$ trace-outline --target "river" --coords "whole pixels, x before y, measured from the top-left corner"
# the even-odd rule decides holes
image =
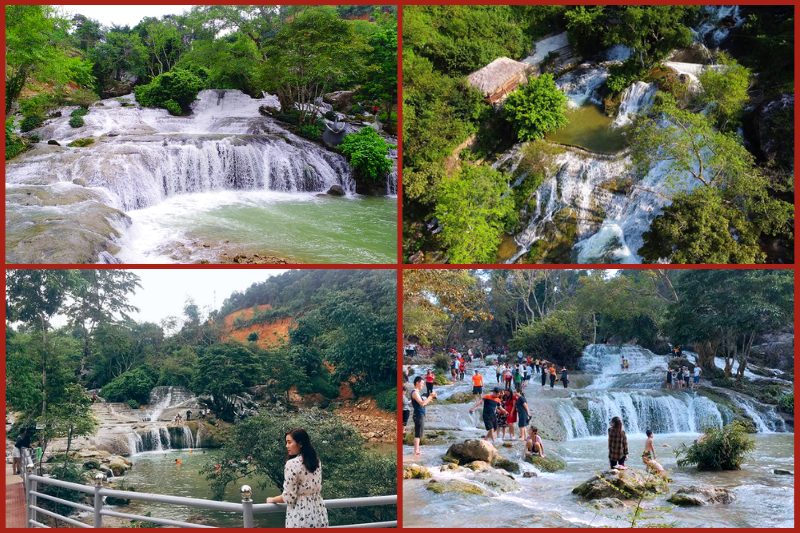
[[[712,387],[703,379],[699,391],[672,391],[661,388],[668,359],[637,346],[589,345],[581,358],[580,368],[572,370],[570,389],[542,387],[535,374],[525,391],[533,417],[531,424],[538,427],[547,451],[566,460],[567,469],[553,473],[542,472],[522,461],[521,441],[496,442],[501,455],[520,463],[523,472],[535,472],[537,477],[514,476],[521,487],[513,492],[499,493],[486,486],[488,497],[455,493],[434,494],[425,488],[426,480],[404,480],[404,526],[425,528],[434,525],[453,527],[621,527],[630,523],[632,509],[597,510],[570,493],[572,489],[607,467],[605,431],[610,417],[621,416],[629,438],[630,466],[641,470],[640,454],[644,446],[646,428],[654,431],[658,459],[673,477],[669,493],[644,502],[646,512],[639,525],[671,524],[677,527],[793,527],[794,476],[776,475],[774,469],[794,471],[794,435],[773,407],[733,393],[729,402],[718,403],[719,395],[728,395],[729,391]],[[428,407],[425,431],[441,433],[434,444],[422,446],[422,457],[414,458],[411,446],[404,446],[404,464],[416,463],[431,468],[434,480],[469,479],[470,472],[441,470],[442,458],[450,444],[485,435],[477,413],[470,416],[467,403],[445,403],[449,397],[472,389],[468,380],[435,387],[440,398]],[[739,416],[750,417],[758,431],[754,436],[757,447],[738,472],[699,472],[693,468],[678,468],[673,450],[682,444],[691,444],[705,427],[719,427]],[[666,503],[666,498],[679,487],[705,484],[730,489],[736,497],[732,504],[685,508]],[[496,385],[495,367],[476,362],[468,371],[479,370],[489,388]],[[618,363],[623,355],[631,362],[624,372]],[[419,374],[425,367],[414,366],[414,374]],[[684,352],[690,360],[694,354]]]

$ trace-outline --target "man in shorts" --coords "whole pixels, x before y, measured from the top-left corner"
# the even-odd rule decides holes
[[[482,395],[483,389],[483,376],[479,373],[477,369],[473,373],[472,380],[473,386],[472,393],[476,398],[476,399]]]
[[[491,394],[484,395],[469,409],[470,415],[483,402],[483,419],[485,428],[487,432],[485,439],[493,442],[495,437],[498,425],[497,416],[498,411],[507,415],[507,411],[501,406],[500,387],[495,387]]]

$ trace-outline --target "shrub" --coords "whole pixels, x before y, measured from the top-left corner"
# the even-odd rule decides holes
[[[504,117],[515,130],[518,140],[525,141],[540,139],[547,133],[567,125],[566,111],[567,107],[567,97],[558,89],[551,74],[542,74],[510,94],[505,103],[503,110]]]
[[[378,407],[384,410],[392,412],[396,412],[397,406],[397,388],[391,388],[391,389],[377,393],[375,397],[376,403]]]
[[[89,111],[87,107],[78,107],[77,109],[73,110],[70,114],[71,117],[81,117],[86,116],[89,112]]]
[[[142,404],[148,404],[150,390],[154,387],[155,381],[144,368],[140,367],[133,370],[130,370],[120,375],[102,388],[101,394],[106,400],[114,402],[126,402],[131,399],[135,400]]]
[[[66,463],[60,463],[51,469],[49,473],[55,479],[72,483],[85,484],[81,469],[76,465],[70,462]],[[50,485],[46,485],[39,488],[44,494],[72,502],[80,503],[84,501],[86,497],[84,493],[65,488]],[[67,505],[43,499],[38,499],[38,504],[43,508],[62,515],[67,516],[74,512],[75,509]]]
[[[299,127],[297,133],[301,136],[313,140],[317,140],[321,139],[323,131],[321,127],[317,124],[304,124]]]
[[[43,118],[39,115],[30,115],[24,117],[20,124],[20,130],[23,132],[27,132],[39,127],[43,124]]]
[[[748,434],[747,428],[739,422],[734,422],[721,428],[710,429],[690,446],[682,445],[675,450],[678,466],[696,465],[699,471],[738,470],[746,457],[755,447],[755,441],[752,436]]]
[[[78,128],[84,126],[84,121],[82,117],[83,116],[72,116],[69,120],[69,125],[73,128]]]
[[[28,146],[23,138],[15,133],[14,128],[14,119],[11,117],[7,117],[5,124],[5,131],[6,137],[5,141],[6,155],[6,160],[13,158],[26,150]]]
[[[609,76],[605,84],[611,92],[616,94],[621,92],[634,82],[644,77],[646,72],[642,70],[638,62],[634,59],[630,59],[619,65],[615,65],[610,68]]]
[[[130,399],[127,401],[127,405],[132,409],[139,409],[140,405],[138,401],[134,399]]]
[[[94,143],[95,139],[91,137],[86,138],[80,138],[75,140],[71,142],[66,146],[70,147],[85,147],[90,145]]]
[[[786,413],[793,414],[794,408],[794,397],[793,393],[789,393],[791,394],[786,394],[781,397],[778,402],[778,406],[779,410]]]
[[[337,114],[333,110],[325,111],[324,118],[328,120],[335,121],[337,118]]]
[[[155,107],[167,109],[171,113],[177,115],[189,113],[191,105],[204,85],[202,79],[190,71],[182,69],[176,69],[156,76],[149,84],[137,86],[134,91],[138,103],[146,107]]]
[[[391,170],[392,162],[387,156],[389,145],[372,127],[365,127],[358,132],[346,135],[339,148],[348,159],[355,172],[356,176],[374,182],[378,182],[384,179]]]
[[[433,358],[434,367],[443,371],[447,372],[450,367],[450,358],[447,354],[443,354],[439,353],[441,354],[436,354]]]

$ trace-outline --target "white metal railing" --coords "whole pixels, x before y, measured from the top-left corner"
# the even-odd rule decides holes
[[[28,449],[23,449],[22,454],[26,509],[26,527],[50,528],[40,520],[40,514],[79,528],[102,528],[104,516],[143,521],[166,526],[194,528],[211,528],[216,527],[178,520],[126,513],[106,508],[104,501],[106,496],[139,501],[159,503],[240,514],[244,528],[254,528],[254,514],[282,513],[286,511],[286,504],[254,504],[252,500],[252,489],[247,485],[243,485],[240,490],[242,497],[241,503],[225,502],[195,498],[110,489],[102,486],[105,476],[99,472],[95,477],[95,485],[91,486],[63,481],[34,474],[34,465]],[[397,505],[397,495],[325,500],[326,509]],[[43,508],[39,504],[39,499],[61,504],[79,510],[92,513],[94,523],[88,524]],[[41,486],[55,486],[83,493],[93,498],[93,506],[70,501],[40,492]],[[380,527],[384,528],[397,527],[397,520],[338,526],[333,527],[361,528]]]

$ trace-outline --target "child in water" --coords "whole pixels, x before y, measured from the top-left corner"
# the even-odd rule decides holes
[[[642,456],[642,460],[649,472],[660,476],[666,478],[667,474],[662,465],[656,461],[656,457],[654,447],[654,436],[652,430],[648,429],[646,432],[647,438]]]

